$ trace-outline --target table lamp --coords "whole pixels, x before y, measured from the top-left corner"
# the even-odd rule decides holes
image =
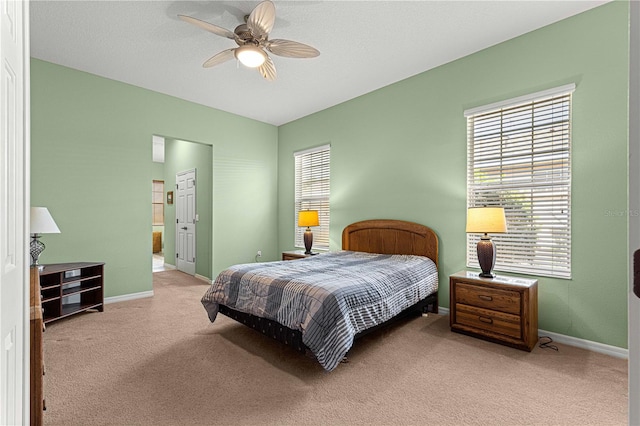
[[[482,271],[478,276],[486,278],[494,278],[491,272],[495,264],[496,248],[487,233],[502,233],[506,232],[506,221],[504,208],[498,207],[474,207],[468,209],[467,214],[466,233],[484,233],[477,245],[477,254],[480,267]]]
[[[307,228],[304,234],[305,254],[309,255],[313,254],[311,251],[313,239],[313,235],[310,228],[312,226],[319,226],[318,210],[305,210],[303,211],[299,211],[298,222],[298,226]]]
[[[32,238],[30,245],[30,253],[32,260],[31,266],[37,266],[40,271],[44,267],[38,263],[39,256],[45,250],[45,245],[39,240],[40,234],[49,233],[60,233],[59,229],[46,207],[31,207],[30,212],[30,230]]]

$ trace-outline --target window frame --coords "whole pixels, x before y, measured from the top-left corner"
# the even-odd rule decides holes
[[[497,246],[495,270],[540,276],[568,279],[572,278],[571,245],[571,182],[572,108],[575,83],[467,110],[463,113],[467,121],[467,207],[504,207],[507,221],[507,233],[490,235]],[[481,235],[469,233],[467,237],[466,267],[479,268],[475,247]]]
[[[311,228],[313,235],[313,248],[320,250],[329,250],[330,239],[330,143],[294,152],[294,241],[294,248],[304,248],[303,235],[306,227],[298,227],[298,211],[303,210],[318,210],[319,226]]]
[[[164,190],[165,184],[164,180],[153,179],[152,182],[152,226],[164,226],[164,219],[165,215],[164,206]],[[162,217],[162,224],[155,221],[156,216],[155,211],[155,206],[160,206],[162,211],[161,213]],[[156,191],[156,183],[162,183],[162,191]],[[160,201],[156,203],[155,198],[156,194],[160,194]]]

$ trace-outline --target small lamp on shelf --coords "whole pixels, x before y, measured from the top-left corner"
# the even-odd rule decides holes
[[[319,226],[318,210],[304,210],[299,212],[298,219],[298,226],[307,228],[304,234],[305,254],[309,255],[313,254],[311,251],[313,239],[313,235],[310,226]]]
[[[487,233],[502,233],[506,232],[506,221],[504,208],[498,207],[474,207],[468,209],[467,216],[466,233],[484,233],[477,245],[477,254],[480,267],[482,271],[478,276],[486,278],[494,278],[491,272],[495,264],[496,248]]]
[[[37,266],[40,271],[44,267],[38,263],[39,256],[45,250],[45,245],[39,240],[40,234],[51,233],[60,233],[59,229],[48,210],[46,207],[31,207],[30,212],[30,231],[32,238],[30,245],[30,253],[32,260],[31,266]]]

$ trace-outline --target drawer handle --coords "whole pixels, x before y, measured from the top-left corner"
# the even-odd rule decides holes
[[[493,322],[492,318],[490,318],[479,316],[479,321],[485,323],[489,324],[493,324]]]
[[[482,300],[487,301],[491,301],[493,300],[492,296],[482,295],[478,295],[478,297]]]

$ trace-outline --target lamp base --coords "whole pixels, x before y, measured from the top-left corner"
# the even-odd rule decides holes
[[[45,247],[44,243],[39,241],[40,235],[36,234],[32,234],[32,239],[30,243],[30,254],[32,261],[31,266],[38,266],[40,272],[42,270],[40,265],[39,265],[38,261],[40,254],[44,251]]]
[[[311,251],[313,239],[313,235],[312,232],[308,226],[304,234],[304,236],[305,254],[310,255],[314,254]]]
[[[480,267],[482,271],[479,276],[483,278],[494,278],[494,275],[490,273],[495,264],[495,259],[496,249],[495,245],[488,236],[486,233],[480,240],[477,244],[477,254]]]

